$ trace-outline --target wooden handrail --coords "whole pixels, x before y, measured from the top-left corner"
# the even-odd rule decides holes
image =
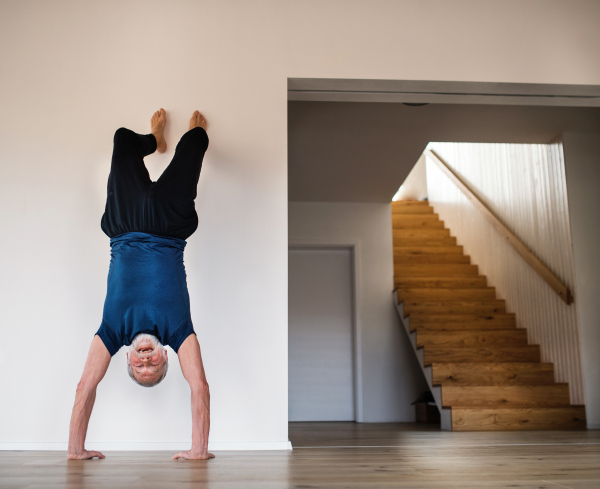
[[[483,215],[498,232],[524,259],[538,274],[561,298],[567,304],[573,303],[573,297],[568,287],[513,233],[499,220],[496,216],[473,192],[453,170],[436,154],[431,150],[425,150],[425,155],[431,159]]]

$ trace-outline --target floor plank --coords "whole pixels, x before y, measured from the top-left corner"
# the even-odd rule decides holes
[[[468,488],[583,489],[600,487],[600,431],[520,432],[441,432],[438,427],[405,423],[290,423],[289,437],[294,447],[294,451],[243,451],[215,452],[217,457],[213,460],[191,462],[170,460],[171,452],[107,452],[106,460],[66,461],[64,452],[0,452],[0,488],[5,489],[78,488],[235,488],[261,489],[296,488]]]

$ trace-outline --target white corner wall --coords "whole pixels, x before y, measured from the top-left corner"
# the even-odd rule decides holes
[[[167,153],[146,158],[152,178],[156,179],[172,157],[179,137],[187,130],[191,113],[197,108],[207,116],[210,145],[204,161],[196,203],[200,223],[197,231],[188,241],[185,256],[193,321],[200,342],[211,392],[211,418],[210,449],[287,449],[287,269],[286,80],[283,51],[277,46],[285,33],[281,21],[285,9],[277,2],[37,2],[2,2],[0,17],[0,91],[6,116],[0,119],[0,219],[3,238],[0,242],[1,269],[0,346],[0,448],[65,448],[74,396],[90,343],[101,321],[109,259],[109,241],[99,228],[105,201],[114,130],[122,126],[147,134],[151,114],[160,107],[167,109]],[[88,432],[88,447],[102,449],[188,449],[191,438],[190,394],[173,351],[168,378],[154,389],[139,388],[127,377],[123,348],[113,359],[106,377],[100,385]]]
[[[421,155],[393,198],[394,201],[405,200],[425,200],[428,196],[427,187],[426,162],[424,154]]]
[[[169,111],[168,153],[147,159],[154,179],[167,163],[193,109],[202,110],[208,118],[211,143],[201,178],[197,203],[201,224],[185,250],[193,317],[201,343],[212,394],[211,448],[287,448],[287,256],[286,77],[360,78],[600,84],[600,64],[596,63],[600,44],[600,3],[586,0],[565,2],[447,1],[326,0],[321,2],[206,0],[80,2],[76,0],[7,0],[0,3],[0,90],[4,117],[0,118],[0,323],[0,386],[0,448],[65,448],[74,392],[92,335],[100,323],[108,264],[108,241],[99,228],[114,131],[121,126],[146,132],[150,115],[161,106]],[[174,359],[167,381],[156,389],[142,390],[126,378],[123,355],[119,352],[100,387],[89,431],[90,447],[185,448],[190,438],[189,394]],[[422,35],[423,19],[430,29]]]
[[[575,267],[575,277],[577,288],[577,296],[574,304],[578,311],[580,324],[581,348],[585,384],[586,412],[589,428],[600,429],[600,249],[600,134],[594,133],[585,134],[565,133],[563,138],[570,217]]]
[[[487,144],[461,143],[431,143],[428,147],[441,157],[469,186],[504,224],[508,227],[566,284],[577,300],[578,292],[576,287],[568,209],[564,162],[561,145]],[[506,299],[506,311],[516,313],[517,327],[526,328],[529,344],[540,344],[542,362],[553,362],[556,382],[569,382],[571,404],[585,404],[577,307],[566,304],[537,274],[434,163],[427,157],[427,182],[430,203],[474,264],[478,265],[480,273],[487,276],[488,285],[496,288],[497,299]]]
[[[359,379],[358,420],[365,422],[411,422],[415,420],[415,409],[409,404],[428,388],[408,339],[401,327],[393,301],[393,254],[391,208],[389,204],[336,203],[310,203],[290,202],[289,207],[289,245],[355,245],[356,261],[357,316]]]

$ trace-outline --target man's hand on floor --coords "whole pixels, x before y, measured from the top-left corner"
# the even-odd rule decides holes
[[[92,451],[84,450],[83,452],[79,453],[69,453],[68,455],[68,459],[71,460],[80,460],[96,458],[103,459],[106,457],[100,452],[98,451]]]
[[[203,454],[190,450],[188,451],[176,453],[171,459],[178,459],[180,458],[190,460],[207,460],[215,457],[215,455],[211,453],[207,453]]]

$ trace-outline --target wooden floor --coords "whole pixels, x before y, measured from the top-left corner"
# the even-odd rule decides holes
[[[297,488],[517,488],[577,489],[600,487],[600,431],[516,432],[445,432],[412,424],[290,423],[290,437],[294,451],[263,451],[215,452],[217,458],[207,462],[171,461],[169,452],[107,452],[106,460],[68,461],[62,452],[0,452],[0,489],[47,488],[246,488],[250,489]]]

